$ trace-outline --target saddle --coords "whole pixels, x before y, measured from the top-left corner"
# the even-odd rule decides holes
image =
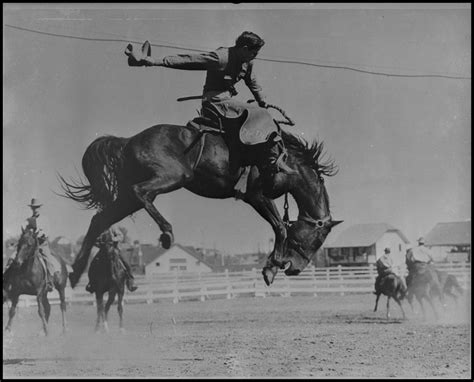
[[[239,138],[242,143],[246,145],[254,145],[267,142],[269,139],[279,137],[279,130],[271,115],[265,109],[259,108],[253,108],[244,110],[241,114],[230,117],[223,114],[219,109],[209,102],[203,102],[202,115],[195,118],[187,124],[193,126],[204,126],[205,131],[207,126],[212,131],[218,131],[223,134],[229,128],[237,126],[239,129]]]

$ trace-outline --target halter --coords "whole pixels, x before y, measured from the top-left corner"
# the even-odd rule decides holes
[[[318,229],[322,228],[326,222],[330,221],[331,219],[331,215],[327,215],[320,219],[314,219],[310,217],[303,216],[299,215],[301,216],[298,216],[298,220],[304,221],[310,224],[315,226]],[[288,212],[289,208],[288,197],[288,193],[285,193],[284,208],[284,212],[283,221],[286,228],[290,226],[289,214]]]

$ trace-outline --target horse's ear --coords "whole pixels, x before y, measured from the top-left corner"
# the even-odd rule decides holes
[[[331,228],[343,222],[343,220],[331,220],[330,222],[330,226]]]

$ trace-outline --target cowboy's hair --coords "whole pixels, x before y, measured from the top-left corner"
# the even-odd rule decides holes
[[[263,39],[261,38],[256,34],[252,32],[246,31],[244,31],[236,40],[236,44],[235,42],[236,47],[239,47],[248,46],[249,49],[259,49],[264,46],[265,43]]]

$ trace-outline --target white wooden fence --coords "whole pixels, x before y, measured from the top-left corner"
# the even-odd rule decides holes
[[[335,293],[342,295],[349,293],[370,293],[373,289],[377,273],[374,266],[360,267],[346,267],[338,266],[326,268],[308,268],[298,275],[289,277],[285,276],[283,272],[279,272],[271,286],[267,287],[264,282],[260,269],[240,272],[206,273],[177,272],[149,277],[141,276],[136,276],[136,282],[139,288],[133,293],[127,291],[124,298],[125,303],[151,303],[168,298],[175,303],[188,300],[199,300],[204,301],[208,299],[243,297],[252,297],[307,295],[317,296],[318,294]],[[471,281],[471,268],[470,263],[438,263],[436,267],[456,276],[461,286],[465,289],[470,289]],[[66,302],[71,303],[84,303],[95,304],[95,296],[85,291],[88,275],[84,275],[81,281],[74,290],[68,286],[66,290]],[[36,300],[34,296],[21,296],[19,305],[27,306],[36,305]],[[48,295],[51,304],[59,304],[59,294],[55,291]]]

